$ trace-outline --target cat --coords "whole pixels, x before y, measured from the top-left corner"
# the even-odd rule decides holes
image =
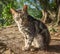
[[[47,27],[44,23],[39,20],[36,19],[28,14],[28,10],[27,12],[28,6],[26,5],[24,5],[23,9],[19,10],[16,10],[12,8],[10,10],[12,14],[13,18],[17,25],[20,32],[24,37],[24,41],[25,45],[22,49],[22,50],[26,51],[31,49],[32,45],[34,48],[40,49],[44,49],[48,47],[50,42],[50,35]]]

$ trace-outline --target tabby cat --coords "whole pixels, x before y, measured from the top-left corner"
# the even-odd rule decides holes
[[[28,6],[26,5],[25,4],[22,10],[15,10],[12,8],[10,9],[13,16],[13,18],[17,25],[20,32],[24,37],[25,42],[24,40],[25,46],[21,49],[25,51],[27,50],[30,50],[32,46],[35,48],[40,49],[44,49],[48,47],[50,42],[50,35],[48,30],[45,24],[39,20],[36,19],[28,14],[28,10],[27,12]]]

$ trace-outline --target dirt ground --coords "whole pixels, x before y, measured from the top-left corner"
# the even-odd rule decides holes
[[[20,50],[19,52],[19,54],[60,54],[60,26],[59,27],[56,27],[56,29],[57,31],[54,32],[53,31],[49,33],[51,34],[51,42],[50,42],[50,45],[47,51],[42,51],[42,50],[36,50],[37,51],[31,52],[31,51],[27,51],[25,52],[20,49],[17,49]],[[18,36],[22,35],[19,32],[17,26],[10,26],[3,28],[0,29],[0,36],[3,36],[4,37],[4,36],[11,36],[8,38],[15,36],[17,37]],[[0,54],[15,54],[10,52],[10,49],[5,50],[1,53]],[[19,40],[21,40],[19,45],[20,45],[20,48],[22,45],[21,43],[22,43],[22,40],[20,39]],[[0,52],[3,50],[0,48]],[[13,44],[12,48],[15,47]],[[16,54],[18,54],[17,52]],[[18,37],[21,38],[21,37]],[[14,51],[14,52],[16,52]],[[13,40],[14,41],[14,40]],[[15,49],[14,49],[15,50]]]

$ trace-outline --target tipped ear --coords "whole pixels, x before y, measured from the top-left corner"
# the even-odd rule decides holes
[[[28,5],[24,5],[23,10],[23,11],[27,12]]]
[[[15,11],[12,7],[10,10],[13,15],[17,13],[16,10]]]

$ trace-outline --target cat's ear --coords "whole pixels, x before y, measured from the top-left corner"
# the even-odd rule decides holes
[[[15,10],[12,8],[10,8],[10,10],[13,15],[18,13],[15,11],[17,10]]]
[[[24,5],[23,10],[25,12],[27,12],[28,6],[29,5]]]

